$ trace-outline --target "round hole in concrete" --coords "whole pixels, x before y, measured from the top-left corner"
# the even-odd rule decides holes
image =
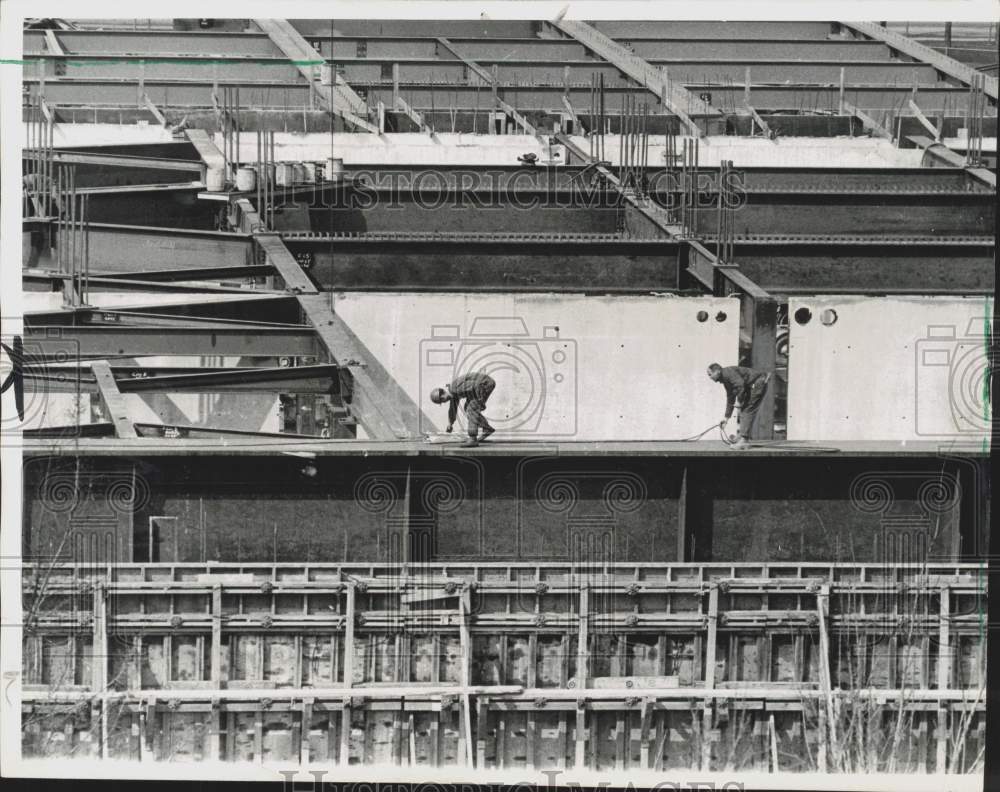
[[[724,322],[727,318],[727,313],[720,311],[716,314],[715,318],[717,322]]]
[[[796,322],[801,325],[805,325],[811,320],[812,316],[811,310],[805,307],[798,308],[794,315]]]
[[[710,316],[706,311],[702,310],[697,313],[696,317],[699,322],[706,322]]]
[[[838,320],[838,316],[835,310],[831,309],[826,309],[821,312],[820,319],[821,323],[828,327],[832,325]]]

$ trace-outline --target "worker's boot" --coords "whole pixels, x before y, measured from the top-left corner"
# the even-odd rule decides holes
[[[485,428],[479,438],[479,442],[485,441],[491,435],[495,432],[495,428],[490,426]]]
[[[465,448],[469,448],[478,446],[478,442],[476,438],[470,436],[467,440],[460,444],[460,447]]]
[[[746,437],[741,436],[732,444],[731,448],[740,450],[744,450],[750,447],[750,445]]]

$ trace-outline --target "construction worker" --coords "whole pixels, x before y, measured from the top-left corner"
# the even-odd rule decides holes
[[[740,366],[723,367],[717,363],[712,363],[708,368],[708,375],[713,381],[722,383],[727,393],[725,416],[718,426],[724,429],[731,417],[735,406],[737,413],[738,437],[732,447],[743,450],[749,446],[748,440],[762,402],[767,392],[770,375],[751,368]]]
[[[460,400],[465,399],[465,410],[469,439],[462,443],[462,447],[476,447],[480,441],[485,440],[495,431],[483,415],[488,400],[496,385],[492,377],[482,372],[471,372],[456,378],[450,385],[432,390],[430,397],[435,404],[449,402],[449,412],[446,432],[451,432],[456,418]],[[481,437],[478,433],[481,427],[482,431]]]

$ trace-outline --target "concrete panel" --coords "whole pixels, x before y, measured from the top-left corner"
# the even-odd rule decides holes
[[[985,342],[984,318],[992,315],[992,300],[980,298],[890,297],[880,299],[832,297],[791,300],[788,408],[788,438],[796,440],[924,440],[986,442],[989,430],[989,402],[983,396],[988,352]]]
[[[718,388],[704,375],[707,363],[717,360],[725,365],[735,362],[738,349],[739,304],[735,299],[529,295],[384,294],[359,292],[334,295],[334,309],[422,409],[425,432],[443,431],[447,422],[447,408],[433,406],[427,394],[470,368],[489,371],[498,384],[485,413],[502,438],[604,440],[680,439],[698,433],[717,420],[720,407]],[[461,414],[456,431],[465,430]]]

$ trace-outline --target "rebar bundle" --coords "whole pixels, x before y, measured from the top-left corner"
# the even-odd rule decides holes
[[[77,189],[75,167],[60,165],[57,170],[55,180],[55,203],[58,209],[56,217],[56,255],[58,271],[69,276],[69,286],[63,290],[64,302],[73,307],[89,304],[89,194],[80,195]]]
[[[733,161],[724,161],[720,162],[718,190],[716,248],[716,258],[720,264],[733,264],[734,252],[736,195],[733,186]]]
[[[49,218],[52,208],[52,191],[54,167],[54,120],[45,113],[42,96],[37,94],[25,98],[22,107],[23,116],[26,126],[26,137],[23,168],[24,172],[24,218]]]

